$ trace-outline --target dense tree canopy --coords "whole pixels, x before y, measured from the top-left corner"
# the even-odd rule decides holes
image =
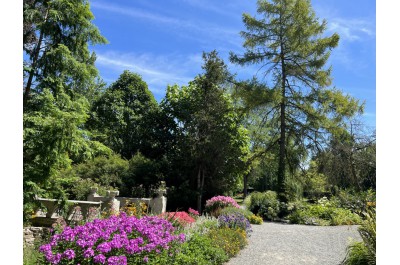
[[[120,76],[93,105],[93,117],[90,122],[91,128],[98,132],[97,138],[115,152],[121,154],[124,158],[129,159],[139,151],[146,156],[157,156],[154,152],[150,138],[154,131],[155,124],[154,120],[158,110],[158,105],[147,85],[138,74],[132,73],[128,71],[124,71]]]

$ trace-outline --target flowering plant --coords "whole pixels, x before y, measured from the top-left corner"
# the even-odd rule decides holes
[[[219,215],[218,220],[221,227],[228,227],[232,229],[241,229],[245,231],[247,235],[251,232],[252,232],[251,225],[248,219],[242,214],[238,212],[234,212],[234,213],[227,214],[223,214]]]
[[[224,208],[227,207],[232,206],[230,207],[240,208],[240,207],[234,199],[228,196],[215,196],[210,199],[206,201],[205,210],[211,214],[212,215],[217,217],[219,215],[219,211]]]
[[[166,212],[159,215],[160,217],[164,218],[175,225],[182,227],[195,222],[195,219],[193,218],[187,213],[183,211],[179,211],[181,212]]]
[[[192,217],[196,219],[199,215],[200,216],[199,212],[198,211],[191,208],[189,208],[188,211],[189,215]]]
[[[174,235],[175,229],[167,220],[157,217],[146,216],[139,220],[133,216],[129,217],[123,212],[118,216],[111,216],[110,218],[101,220],[97,219],[91,222],[72,228],[67,226],[62,232],[52,236],[49,243],[42,245],[38,250],[44,254],[46,260],[51,264],[107,264],[112,265],[141,264],[144,262],[150,262],[151,257],[161,252],[168,252],[169,256],[176,254],[172,246],[179,244],[185,241],[185,234]]]

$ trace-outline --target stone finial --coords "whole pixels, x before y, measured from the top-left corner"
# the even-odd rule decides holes
[[[96,187],[91,187],[90,190],[90,194],[96,194],[98,190],[98,188]]]

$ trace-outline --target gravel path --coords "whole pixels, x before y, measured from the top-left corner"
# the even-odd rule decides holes
[[[346,246],[350,243],[350,238],[355,241],[362,241],[362,240],[357,230],[357,226],[317,226],[295,225],[265,222],[261,225],[252,225],[253,231],[249,239],[249,244],[235,257],[230,260],[226,265],[259,265],[263,264],[276,265],[300,265],[304,264],[333,265],[338,265],[344,258],[346,254]]]

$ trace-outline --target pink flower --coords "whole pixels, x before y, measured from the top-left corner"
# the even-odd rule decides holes
[[[188,212],[193,215],[198,216],[200,215],[199,212],[191,208],[190,209],[189,207]]]

